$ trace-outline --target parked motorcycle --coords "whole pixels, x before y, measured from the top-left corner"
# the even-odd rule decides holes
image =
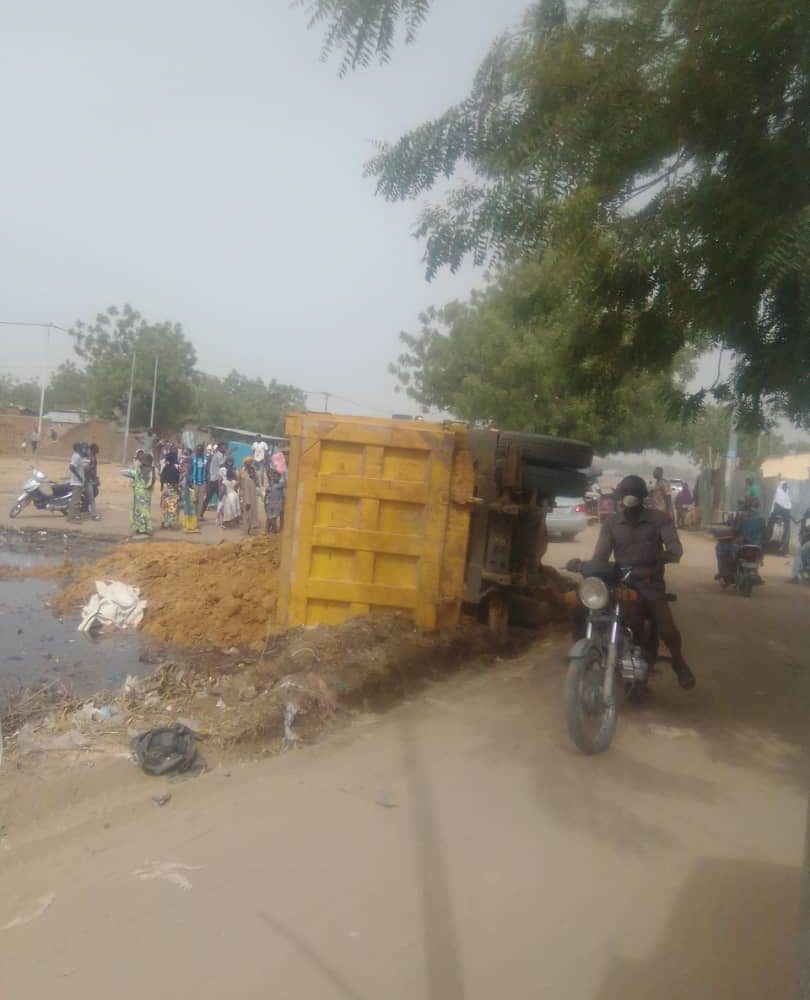
[[[644,614],[632,615],[632,607],[643,600],[631,582],[633,569],[610,563],[591,561],[568,567],[582,573],[584,578],[579,587],[579,598],[587,613],[585,636],[576,641],[569,653],[565,692],[565,714],[569,735],[579,749],[590,754],[608,749],[615,731],[620,698],[637,696],[645,690],[651,668],[660,660],[657,628],[652,618]],[[638,619],[636,632],[626,623]]]
[[[19,495],[11,509],[9,516],[15,519],[28,505],[33,504],[36,509],[67,515],[73,488],[69,483],[52,481],[42,472],[32,466],[32,476],[22,487],[23,492]],[[88,511],[87,497],[83,495],[82,500],[82,511]]]

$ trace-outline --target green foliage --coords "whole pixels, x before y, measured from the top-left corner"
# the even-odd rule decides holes
[[[427,275],[471,257],[478,263],[536,260],[550,250],[578,262],[566,293],[576,305],[576,323],[570,327],[571,351],[582,360],[572,387],[587,391],[607,380],[618,386],[631,372],[661,372],[685,345],[720,344],[733,351],[737,365],[727,384],[716,387],[719,398],[734,397],[743,426],[764,426],[767,412],[778,411],[810,426],[810,21],[810,4],[789,0],[598,0],[567,7],[559,0],[531,4],[519,31],[497,40],[481,66],[466,99],[391,144],[383,144],[367,168],[388,200],[422,197],[439,183],[463,173],[440,202],[423,208],[416,231],[424,240]],[[409,8],[398,0],[326,0],[314,6],[327,31],[327,47],[344,46],[349,67],[389,53],[396,23]],[[375,35],[374,24],[388,25]]]
[[[272,380],[266,384],[261,378],[250,378],[233,370],[225,379],[198,373],[195,379],[194,402],[193,408],[196,422],[201,426],[213,425],[246,429],[277,435],[283,435],[286,415],[291,410],[305,408],[305,396],[301,390]]]
[[[15,405],[38,413],[40,398],[40,387],[35,381],[23,381],[16,379],[9,375],[0,375],[0,406]]]
[[[324,58],[337,49],[345,50],[341,66],[341,75],[360,66],[368,66],[375,58],[382,62],[388,61],[399,23],[403,23],[406,43],[410,43],[415,39],[418,29],[428,14],[431,0],[337,0],[297,0],[298,5],[305,8],[309,16],[309,26],[325,26],[325,36],[322,53]]]
[[[572,368],[569,329],[575,318],[558,280],[565,272],[559,261],[543,262],[504,270],[484,292],[475,292],[468,303],[454,302],[440,309],[431,309],[422,315],[419,335],[400,334],[406,349],[391,369],[408,395],[425,407],[434,406],[451,412],[460,419],[525,431],[589,439],[601,452],[675,446],[681,379],[691,373],[683,358],[680,369],[631,376],[611,386],[576,392],[565,391]]]
[[[126,412],[133,350],[136,358],[132,413],[132,426],[145,426],[149,424],[155,360],[159,359],[155,423],[160,430],[173,432],[188,421],[202,426],[216,425],[283,433],[284,418],[289,410],[306,406],[301,390],[271,380],[268,384],[259,378],[249,378],[233,371],[223,379],[195,371],[196,352],[178,324],[168,323],[150,324],[128,304],[120,309],[113,307],[98,315],[92,324],[77,323],[71,331],[77,356],[85,363],[82,371],[70,362],[56,371],[50,390],[61,399],[81,391],[83,406],[96,414],[109,418],[122,416]]]
[[[72,361],[68,361],[59,366],[51,377],[46,393],[46,402],[48,409],[77,409],[84,410],[88,408],[89,382],[87,374],[83,371]]]
[[[181,424],[190,410],[193,396],[192,379],[196,358],[192,343],[183,335],[181,325],[169,323],[149,324],[132,306],[126,305],[120,309],[113,307],[98,315],[92,324],[76,323],[70,332],[76,352],[85,364],[88,389],[88,408],[104,417],[119,416],[126,411],[133,351],[136,359],[132,411],[132,426],[144,426],[149,423],[155,358],[159,365],[156,422],[160,427],[175,428]]]
[[[694,419],[680,426],[676,442],[677,448],[690,456],[695,463],[706,468],[720,467],[727,453],[734,412],[733,406],[707,405],[702,407]],[[756,470],[767,458],[784,456],[791,450],[782,436],[771,429],[762,433],[741,431],[738,435],[737,452],[741,469]]]

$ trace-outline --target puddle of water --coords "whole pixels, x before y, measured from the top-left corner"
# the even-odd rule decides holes
[[[0,697],[21,687],[57,679],[67,683],[78,696],[89,695],[102,688],[120,687],[128,673],[142,675],[146,669],[140,659],[142,644],[138,633],[117,632],[94,639],[85,636],[77,630],[78,620],[74,617],[62,620],[54,616],[47,604],[57,587],[55,581],[32,579],[0,580]],[[0,539],[0,563],[26,569],[61,563],[65,557],[63,553],[57,554],[51,544],[43,550],[15,538],[9,546],[6,535]],[[87,558],[96,558],[100,551],[94,546]],[[71,552],[70,557],[74,559],[85,553]]]

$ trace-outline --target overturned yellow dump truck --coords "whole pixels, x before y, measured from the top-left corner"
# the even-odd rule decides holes
[[[470,428],[461,424],[296,413],[289,415],[285,431],[290,441],[289,475],[282,557],[279,618],[287,626],[339,623],[351,617],[378,612],[402,612],[423,628],[448,628],[457,624],[464,604],[496,616],[505,608],[504,594],[530,595],[544,547],[544,514],[555,492],[581,496],[587,480],[576,468],[591,464],[591,448],[584,443]]]

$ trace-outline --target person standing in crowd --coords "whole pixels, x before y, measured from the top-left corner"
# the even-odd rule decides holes
[[[219,514],[222,527],[235,527],[239,522],[241,515],[241,509],[238,491],[238,478],[234,466],[233,460],[229,458],[221,469],[222,485],[223,489]]]
[[[771,510],[771,522],[778,521],[782,523],[782,535],[779,554],[788,556],[790,542],[792,507],[792,503],[787,482],[782,480],[776,489]]]
[[[89,447],[89,456],[86,463],[84,490],[87,508],[93,520],[101,519],[97,512],[96,505],[96,499],[99,493],[100,487],[100,481],[98,473],[98,461],[99,447],[97,443],[92,443]]]
[[[180,472],[181,476],[181,498],[183,510],[182,526],[184,533],[199,533],[196,497],[196,488],[193,481],[193,470],[194,456],[189,448],[184,451],[184,457]],[[205,473],[203,455],[203,475]],[[204,484],[200,489],[205,489]]]
[[[268,450],[268,446],[261,434],[257,434],[252,445],[252,455],[254,467],[254,476],[260,489],[265,483],[265,466]]]
[[[180,487],[180,474],[177,462],[177,454],[172,451],[167,453],[165,462],[160,474],[161,494],[160,506],[161,510],[161,529],[176,529],[179,525]]]
[[[656,467],[653,471],[653,484],[651,494],[651,507],[663,513],[671,519],[673,519],[673,515],[672,492],[670,483],[665,479],[662,467]]]
[[[259,528],[258,496],[257,485],[257,473],[254,460],[250,457],[246,457],[243,462],[243,468],[240,478],[240,487],[242,510],[242,524],[248,536]]]
[[[690,489],[687,482],[684,481],[681,489],[677,494],[674,503],[677,517],[676,519],[677,527],[682,528],[686,526],[687,516],[689,509],[692,505],[693,501]]]
[[[747,474],[745,480],[744,504],[747,509],[755,506],[759,506],[761,499],[761,490],[755,479],[754,474]],[[756,504],[752,503],[756,500]]]
[[[30,438],[32,456],[35,456],[40,442],[40,437],[36,424],[32,431]]]
[[[216,446],[210,458],[208,465],[208,485],[207,494],[198,519],[202,521],[205,513],[214,498],[219,499],[219,493],[221,480],[220,471],[224,465],[225,457],[225,445],[219,442]]]
[[[265,496],[265,508],[267,523],[267,531],[271,533],[278,533],[282,530],[286,490],[286,477],[273,468],[268,471],[268,484]]]
[[[155,482],[155,474],[151,454],[143,454],[141,460],[136,466],[132,477],[133,493],[133,505],[132,526],[133,532],[137,535],[152,535],[151,507],[152,495]]]
[[[208,460],[205,454],[205,448],[203,444],[198,444],[195,449],[195,453],[191,459],[191,470],[190,477],[196,518],[201,517],[206,499],[208,479]]]
[[[68,516],[72,522],[81,522],[82,500],[86,475],[85,463],[81,443],[73,443],[73,451],[69,463],[69,480],[71,488]]]

